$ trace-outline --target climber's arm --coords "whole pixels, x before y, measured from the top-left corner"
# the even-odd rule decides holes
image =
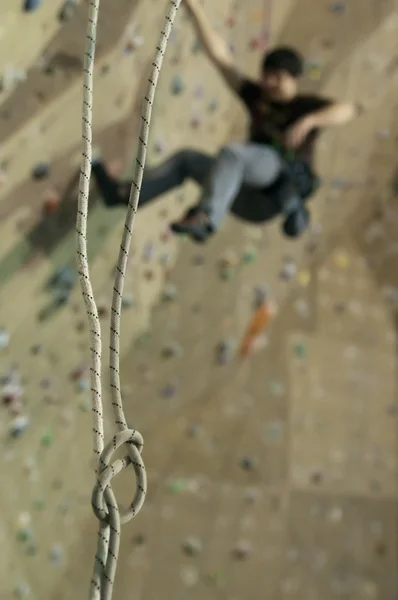
[[[336,101],[323,108],[310,114],[308,118],[311,122],[313,128],[320,128],[337,125],[346,124],[360,114],[361,109],[359,105],[351,102]]]
[[[221,74],[228,85],[234,92],[239,92],[245,79],[244,75],[240,73],[235,64],[234,58],[226,42],[213,28],[203,8],[198,0],[185,0],[184,4],[192,19],[200,41],[204,49],[211,61]]]

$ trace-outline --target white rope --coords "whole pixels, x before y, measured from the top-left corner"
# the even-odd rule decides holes
[[[77,240],[76,257],[82,293],[85,303],[90,326],[91,350],[91,382],[93,425],[93,451],[97,463],[96,474],[97,479],[92,496],[93,510],[99,521],[98,541],[89,599],[111,600],[119,549],[121,525],[136,515],[144,503],[147,485],[145,469],[141,454],[144,440],[139,433],[128,428],[124,413],[121,394],[119,370],[119,346],[121,306],[125,275],[134,222],[138,204],[147,150],[147,144],[154,96],[168,40],[181,0],[171,0],[157,47],[141,118],[141,127],[135,169],[114,283],[111,313],[110,336],[110,380],[114,418],[117,432],[104,447],[104,433],[101,378],[102,356],[101,330],[98,312],[91,285],[87,255],[87,220],[92,151],[92,126],[93,74],[97,24],[100,0],[90,0],[84,70],[83,117],[83,152],[79,188],[77,219]],[[111,487],[111,480],[129,465],[133,465],[136,476],[136,495],[127,510],[120,511]],[[127,457],[111,461],[113,453],[123,444],[127,444]]]

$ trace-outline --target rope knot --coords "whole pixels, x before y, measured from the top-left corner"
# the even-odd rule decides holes
[[[147,483],[145,467],[141,454],[143,447],[143,439],[140,433],[135,430],[125,429],[117,433],[113,437],[104,448],[99,459],[100,467],[92,494],[92,507],[97,519],[106,524],[110,524],[113,519],[112,515],[117,517],[121,524],[127,523],[138,513],[144,503]],[[130,465],[133,465],[136,477],[136,492],[133,499],[128,508],[122,511],[117,504],[111,486],[111,480]],[[111,462],[112,454],[124,444],[128,444],[128,452],[125,457]]]

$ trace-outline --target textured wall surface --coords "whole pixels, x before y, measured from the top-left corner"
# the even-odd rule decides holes
[[[398,300],[397,237],[398,215],[393,185],[396,170],[398,10],[394,0],[354,0],[332,3],[322,0],[251,0],[244,3],[204,2],[213,22],[233,44],[239,64],[254,76],[265,40],[296,45],[308,60],[303,88],[363,103],[365,114],[346,127],[325,132],[318,146],[317,164],[324,185],[311,203],[313,226],[303,239],[293,243],[281,237],[279,221],[258,229],[231,218],[205,248],[169,237],[167,225],[199,192],[192,183],[138,212],[126,284],[121,341],[123,395],[128,419],[145,436],[144,456],[149,478],[148,501],[139,516],[124,527],[114,600],[200,600],[321,599],[394,600],[397,594],[397,469],[396,308]],[[0,374],[2,378],[0,538],[4,552],[0,559],[0,598],[86,598],[92,568],[97,524],[89,504],[93,484],[87,322],[74,268],[76,181],[80,155],[81,69],[87,2],[80,2],[67,22],[58,20],[62,2],[46,2],[29,14],[7,0],[0,6],[0,74],[8,85],[0,94]],[[148,2],[102,1],[95,84],[94,142],[115,172],[131,172],[142,98],[166,3],[159,0],[148,13]],[[244,136],[245,115],[198,48],[191,26],[181,8],[164,64],[156,99],[148,160],[153,165],[182,145],[214,152],[227,140]],[[88,228],[90,264],[95,295],[103,313],[105,410],[108,437],[113,431],[109,408],[107,353],[110,302],[124,211],[104,209],[93,186]],[[266,284],[279,310],[259,342],[257,352],[243,361],[234,353],[251,318],[255,291]],[[133,475],[126,472],[113,485],[121,505],[130,501],[134,488]],[[40,162],[48,166],[48,177],[34,182],[30,173]],[[50,277],[62,267],[65,288],[48,286]],[[220,343],[232,352],[226,364],[218,364]],[[58,306],[66,286],[67,302]]]

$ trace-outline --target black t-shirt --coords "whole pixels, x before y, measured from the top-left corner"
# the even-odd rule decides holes
[[[245,80],[239,92],[240,97],[248,109],[251,121],[249,133],[249,141],[256,143],[271,145],[281,145],[283,135],[288,128],[307,114],[321,109],[331,104],[332,100],[314,95],[298,95],[292,101],[285,103],[270,101],[264,89],[259,85],[249,80]],[[311,132],[300,147],[296,151],[296,156],[312,165],[315,143],[319,133],[319,128]]]

